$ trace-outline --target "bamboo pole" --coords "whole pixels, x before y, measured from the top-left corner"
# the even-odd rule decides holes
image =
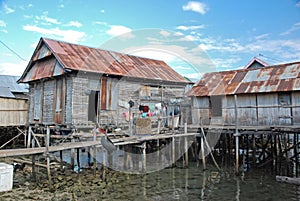
[[[206,145],[213,161],[216,167],[219,171],[221,170],[216,161],[213,155],[212,151],[210,147],[210,145],[209,145],[204,132],[203,128],[201,127],[202,132],[203,136],[204,142]]]
[[[5,143],[0,147],[0,150],[2,148],[15,139],[19,137],[22,133],[20,133]]]

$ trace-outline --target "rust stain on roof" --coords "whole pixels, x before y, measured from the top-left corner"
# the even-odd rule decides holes
[[[53,54],[54,55],[47,56],[54,58],[61,64],[62,70],[69,70],[89,72],[93,72],[101,74],[115,75],[120,76],[136,78],[156,80],[162,81],[177,82],[187,84],[188,82],[184,77],[179,74],[164,62],[162,61],[146,58],[139,57],[101,49],[68,43],[45,38],[41,38],[38,46],[35,52],[39,52],[42,45],[46,45]],[[53,76],[55,61],[51,61],[42,67],[39,64],[40,60],[35,60],[33,55],[33,58],[29,64],[20,80],[22,82],[26,82]],[[40,68],[40,70],[34,69],[32,68]]]
[[[278,65],[270,66],[262,68],[256,69],[245,69],[229,71],[206,73],[200,81],[192,87],[192,89],[186,94],[189,96],[206,96],[225,95],[229,95],[247,93],[256,93],[277,92],[296,91],[300,91],[300,62],[296,62],[294,63],[290,63]]]

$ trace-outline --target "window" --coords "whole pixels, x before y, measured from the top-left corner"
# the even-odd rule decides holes
[[[281,106],[289,106],[291,103],[291,97],[290,93],[279,93],[278,96],[278,105]]]
[[[100,91],[90,91],[89,97],[88,112],[88,120],[90,121],[94,121],[92,122],[96,121],[97,114],[98,108],[99,92]]]
[[[210,103],[211,113],[212,117],[217,117],[222,116],[222,96],[211,96],[210,99]]]

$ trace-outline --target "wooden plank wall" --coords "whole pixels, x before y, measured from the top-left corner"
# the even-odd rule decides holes
[[[280,103],[279,97],[278,93],[250,94],[241,94],[237,95],[238,119],[240,125],[251,126],[286,125],[300,125],[300,92],[295,92],[291,93],[283,93],[284,97],[286,95],[287,99],[291,99],[287,105]],[[208,121],[203,121],[205,119],[210,119],[209,98],[207,97],[194,97],[192,103],[192,112],[193,124],[200,124],[200,117],[204,124],[210,123]],[[235,125],[235,119],[234,96],[227,96],[222,99],[222,115],[226,125]]]
[[[2,98],[0,98],[0,126],[19,126],[24,125],[27,123],[28,113],[28,101],[24,99],[3,98]]]
[[[209,98],[207,97],[193,97],[192,100],[192,112],[191,110],[192,118],[192,123],[195,124],[200,124],[202,120],[203,125],[204,124],[209,124],[210,122],[210,115],[209,102]]]
[[[300,92],[294,92],[291,97],[292,107],[293,126],[294,125],[300,125]]]
[[[55,93],[55,80],[49,80],[44,82],[43,83],[42,105],[42,122],[45,124],[52,124],[54,123],[53,116],[55,111],[54,111]]]

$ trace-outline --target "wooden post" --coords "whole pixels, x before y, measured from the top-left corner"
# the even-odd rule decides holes
[[[256,165],[256,147],[255,138],[255,134],[253,134],[252,139],[252,148],[253,152],[252,150],[253,157],[252,155],[253,161],[253,167],[257,166]]]
[[[175,167],[175,161],[176,163],[175,159],[176,161],[175,156],[175,138],[173,135],[172,140],[172,162],[174,165]]]
[[[63,152],[64,151],[60,150],[60,168],[62,171],[63,167]]]
[[[93,170],[94,175],[96,175],[97,159],[96,161],[96,146],[93,146],[93,161],[94,165],[93,163],[94,168],[94,172]],[[97,137],[96,128],[95,126],[93,134],[93,141],[95,142]]]
[[[239,168],[239,140],[238,123],[238,118],[237,101],[237,95],[234,95],[234,99],[235,115],[235,136],[234,134],[235,138],[235,158],[236,156],[235,163],[235,170],[236,174],[238,174]]]
[[[77,148],[77,156],[76,154],[77,158],[77,162],[78,170],[81,170],[80,169],[80,148]],[[78,172],[79,172],[80,171],[78,171]]]
[[[298,133],[294,133],[294,137],[293,142],[294,149],[295,163],[295,176],[298,177],[299,177],[298,168],[299,170],[299,155],[298,157],[299,152],[298,147],[300,146],[297,146],[298,141],[299,143],[299,138],[298,134],[299,135]]]
[[[31,140],[31,136],[32,132],[31,134],[32,130],[31,126],[29,126],[28,131],[28,135],[27,144],[27,148],[31,147],[30,146]]]
[[[204,133],[202,133],[201,140],[200,144],[201,142],[201,156],[203,164],[203,171],[207,170],[206,169],[206,160],[204,152],[204,139],[203,141],[204,137],[204,135],[203,137]]]
[[[35,183],[36,179],[36,175],[35,162],[35,154],[33,154],[32,157],[32,179]],[[35,141],[33,138],[32,143],[32,148],[36,147],[35,146]]]
[[[185,166],[188,166],[188,140],[187,139],[189,138],[185,137],[184,139],[184,143],[185,157]],[[184,126],[184,133],[187,134],[187,124],[185,121]]]
[[[172,133],[174,133],[175,126],[174,115],[174,110],[176,109],[173,109],[171,119],[172,117]]]
[[[52,189],[51,175],[50,168],[50,160],[49,153],[50,137],[50,130],[49,126],[47,126],[46,137],[46,147],[47,163],[47,172],[49,184],[49,189]]]
[[[143,172],[146,172],[146,148],[147,146],[145,141],[143,144],[142,150],[143,154]]]
[[[75,150],[73,147],[70,152],[71,164],[71,168],[74,169],[75,163]],[[74,143],[75,141],[74,137],[72,137],[71,142]]]

